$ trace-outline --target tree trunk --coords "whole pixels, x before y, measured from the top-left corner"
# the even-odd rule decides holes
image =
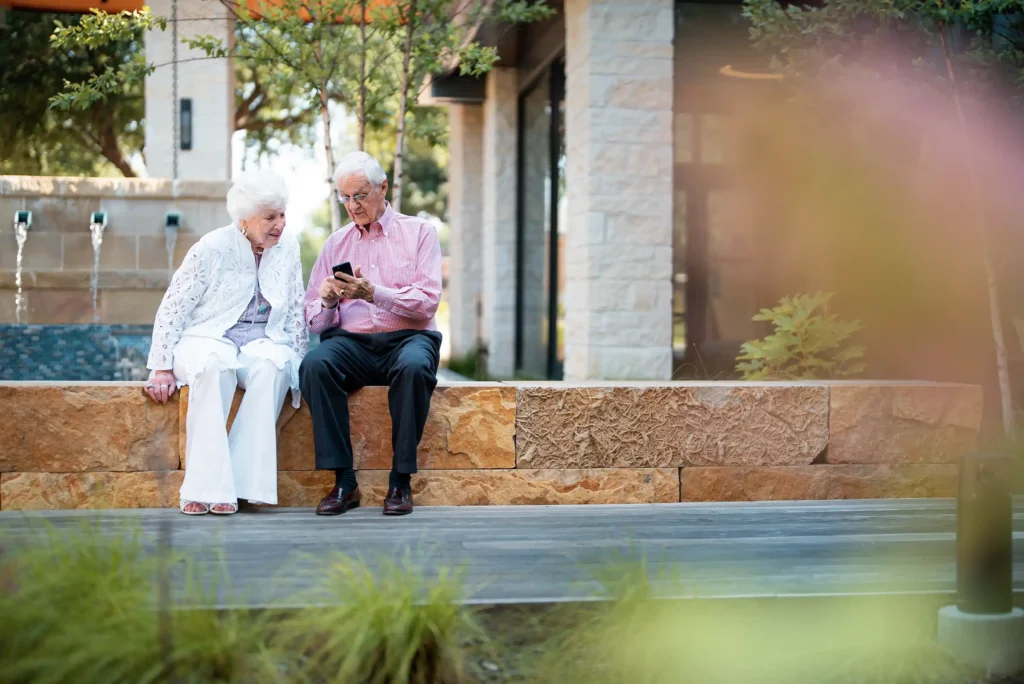
[[[133,178],[137,175],[125,158],[117,142],[117,137],[112,126],[107,125],[100,133],[100,146],[102,155],[108,160],[127,178]]]
[[[403,153],[404,145],[406,112],[410,78],[412,42],[415,28],[416,0],[409,0],[408,13],[406,19],[406,30],[405,43],[403,51],[403,68],[401,78],[400,104],[398,114],[396,143],[392,184],[392,206],[396,212],[401,212],[402,192]]]
[[[1004,431],[1008,439],[1013,440],[1015,436],[1015,419],[1013,406],[1008,357],[1003,328],[998,284],[990,250],[990,233],[986,215],[980,194],[973,151],[968,145],[965,154],[975,217],[979,227],[979,240],[987,287],[992,332],[995,349],[1001,409]],[[945,24],[940,24],[939,33],[944,55],[947,74],[950,81],[953,99],[960,126],[965,136],[968,132],[968,124],[959,93],[958,84],[947,41]]]
[[[124,177],[133,178],[137,175],[125,158],[118,144],[117,133],[111,124],[107,123],[103,112],[98,108],[94,108],[91,116],[95,133],[80,131],[81,138],[88,143],[96,146],[101,155],[118,169]]]
[[[358,132],[357,137],[357,148],[360,152],[365,150],[366,114],[366,99],[367,95],[366,82],[366,58],[367,46],[366,27],[367,19],[366,15],[367,5],[367,0],[361,0],[360,5],[361,10],[360,25],[361,49],[360,59],[359,94],[357,117]]]
[[[327,95],[327,84],[325,83],[320,89],[319,93],[321,117],[324,131],[324,143],[328,174],[327,181],[331,190],[328,199],[330,207],[332,233],[338,231],[341,227],[341,216],[334,179],[335,164],[333,155],[329,108],[329,101]]]

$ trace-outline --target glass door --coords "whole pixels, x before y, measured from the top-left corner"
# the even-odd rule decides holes
[[[517,219],[516,351],[516,370],[519,377],[533,379],[561,379],[564,356],[564,312],[561,306],[564,278],[564,229],[566,225],[564,105],[564,63],[557,59],[519,99]]]

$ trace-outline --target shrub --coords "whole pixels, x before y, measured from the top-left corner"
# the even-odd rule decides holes
[[[751,601],[739,599],[679,600],[660,597],[687,595],[685,582],[651,579],[627,567],[620,582],[606,585],[613,600],[596,604],[567,606],[560,622],[565,627],[551,637],[536,680],[580,684],[673,684],[680,682],[727,684],[964,684],[983,681],[977,672],[956,664],[934,644],[932,620],[935,602],[921,599],[886,602],[865,597],[841,601]]]
[[[6,549],[0,564],[0,682],[107,684],[122,682],[275,682],[263,652],[260,620],[246,611],[187,610],[186,606],[209,605],[213,588],[201,581],[193,564],[145,551],[137,534],[104,536],[95,526],[87,525],[72,533],[40,528],[43,544],[34,538],[32,547],[20,543]],[[161,564],[186,585],[162,614],[158,608]]]
[[[744,380],[788,380],[834,378],[856,376],[864,371],[864,347],[850,343],[853,336],[860,328],[860,321],[841,321],[836,314],[828,314],[828,305],[834,294],[820,292],[813,295],[798,294],[792,297],[783,297],[777,306],[771,309],[762,309],[752,320],[772,323],[774,332],[765,338],[743,343],[736,367]]]
[[[479,348],[475,348],[463,356],[450,358],[447,364],[449,370],[472,380],[481,381],[485,381],[489,379],[485,365],[486,352]]]
[[[458,576],[442,569],[434,579],[427,579],[409,563],[385,559],[373,567],[364,561],[338,554],[328,574],[325,593],[319,592],[302,601],[302,605],[318,605],[323,607],[297,611],[283,620],[275,637],[279,651],[307,654],[300,673],[306,681],[333,682],[358,682],[368,684],[455,684],[466,681],[466,658],[462,643],[467,634],[479,631],[469,610],[461,605],[462,584]]]
[[[191,560],[145,549],[137,534],[103,534],[97,527],[88,525],[72,532],[40,527],[40,536],[10,545],[0,557],[0,684],[105,684],[163,682],[210,682],[258,684],[283,681],[356,682],[363,684],[458,684],[468,679],[464,646],[472,635],[481,644],[473,614],[461,604],[462,584],[459,576],[442,569],[429,580],[409,564],[389,560],[374,566],[339,554],[326,577],[325,590],[295,598],[292,604],[318,607],[284,611],[211,609],[225,600],[226,587],[220,587]],[[161,598],[160,585],[174,577],[171,599]],[[310,583],[325,579],[319,573]]]

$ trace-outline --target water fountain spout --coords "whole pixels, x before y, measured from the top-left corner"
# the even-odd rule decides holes
[[[175,212],[168,212],[165,218],[165,241],[168,263],[168,277],[172,277],[174,270],[174,255],[176,243],[181,222],[181,217],[179,213]]]
[[[14,229],[17,247],[15,278],[16,289],[15,302],[15,313],[16,323],[21,323],[21,314],[25,307],[22,286],[23,251],[29,229],[32,224],[32,211],[19,210],[14,213]]]
[[[101,250],[104,230],[107,225],[107,213],[101,211],[91,213],[89,227],[94,257],[93,266],[90,282],[90,288],[92,297],[93,317],[93,323],[100,323],[100,318],[98,308],[99,270]]]

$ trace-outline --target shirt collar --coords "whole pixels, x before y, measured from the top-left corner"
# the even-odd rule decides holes
[[[389,236],[390,231],[394,218],[395,213],[389,202],[385,202],[385,211],[377,221],[367,226],[357,225],[360,235],[367,234],[374,224],[379,224],[385,237]]]

